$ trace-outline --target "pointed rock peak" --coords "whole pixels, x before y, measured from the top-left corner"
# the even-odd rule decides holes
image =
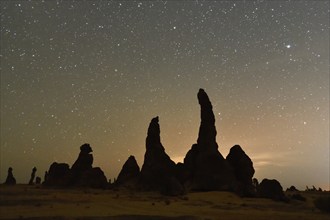
[[[130,156],[125,163],[122,168],[117,178],[116,183],[118,185],[122,185],[133,183],[138,180],[136,179],[138,178],[140,171],[140,169],[138,165],[134,156]]]
[[[128,160],[134,160],[135,162],[135,158],[132,154],[131,156],[129,156]]]
[[[158,116],[154,118],[153,118],[150,123],[149,125],[148,132],[148,136],[152,136],[159,135],[160,133],[159,121],[159,117]]]
[[[139,167],[136,160],[134,156],[131,155],[127,160],[123,166],[124,167],[137,167],[139,171]]]
[[[198,100],[201,108],[201,121],[197,143],[202,146],[211,146],[216,148],[217,150],[216,140],[216,136],[217,132],[215,126],[215,119],[214,114],[212,109],[212,105],[207,94],[206,93],[203,89],[200,89],[197,96],[198,96]]]
[[[159,118],[158,116],[154,118],[153,118],[150,123],[149,125],[147,137],[146,142],[147,151],[149,149],[164,149],[162,145],[161,146],[160,137],[160,127],[158,121],[159,123]]]
[[[230,150],[231,154],[232,153],[244,152],[240,145],[234,145]]]
[[[13,175],[13,169],[10,167],[9,166],[7,177],[5,183],[5,184],[10,185],[14,185],[16,184],[16,180]]]

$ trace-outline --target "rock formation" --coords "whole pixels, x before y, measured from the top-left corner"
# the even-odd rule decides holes
[[[255,171],[253,167],[253,164],[250,158],[245,153],[239,145],[236,145],[231,148],[229,153],[226,158],[229,164],[233,167],[235,176],[238,182],[235,191],[239,194],[243,196],[251,196],[255,194],[254,185],[253,187],[252,178],[253,176]]]
[[[103,171],[98,167],[94,167],[96,168],[91,168],[83,172],[80,177],[76,185],[80,187],[100,188],[104,189],[107,188],[108,183]]]
[[[13,172],[12,172],[13,170],[10,166],[8,169],[8,172],[6,180],[4,184],[9,185],[14,185],[16,184],[16,180],[14,176],[13,177]]]
[[[48,171],[45,175],[45,179],[43,184],[46,186],[51,186],[62,187],[69,186],[70,184],[70,169],[68,164],[64,163],[59,163],[55,162],[53,163],[52,163]]]
[[[43,184],[47,181],[49,174],[48,176],[48,171],[45,171],[44,177],[44,181]]]
[[[41,179],[38,175],[36,178],[36,184],[39,185],[41,184]]]
[[[77,186],[99,188],[105,188],[107,185],[107,179],[103,172],[100,168],[92,168],[93,158],[93,154],[89,154],[93,151],[89,144],[83,144],[80,148],[80,152],[77,159],[70,169],[68,164],[59,164],[55,162],[52,164],[48,172],[45,173],[45,178],[44,185],[48,186],[67,187],[72,187]]]
[[[140,173],[140,169],[134,156],[130,156],[123,166],[119,174],[115,183],[116,185],[121,186],[129,186],[136,185]]]
[[[278,201],[287,201],[287,199],[284,194],[283,189],[279,182],[277,180],[273,179],[271,180],[267,179],[263,179],[261,183],[259,185],[257,189],[257,194],[258,192],[259,197],[265,198],[269,198]]]
[[[185,185],[194,190],[228,190],[232,188],[236,180],[232,168],[227,162],[218,150],[218,146],[216,142],[216,136],[217,132],[215,126],[215,119],[212,108],[212,105],[206,93],[203,89],[200,89],[198,93],[198,99],[201,109],[201,121],[197,143],[193,145],[191,149],[188,152],[184,160],[185,167],[190,173]]]
[[[296,187],[292,185],[291,187],[290,185],[290,187],[286,189],[286,191],[293,192],[298,192],[299,191]]]
[[[84,187],[101,188],[105,188],[107,184],[107,179],[105,176],[103,171],[99,168],[98,167],[94,168],[92,167],[93,161],[93,155],[89,153],[93,152],[91,147],[89,144],[85,143],[80,148],[80,152],[78,157],[74,164],[72,165],[71,170],[71,185],[81,186]]]
[[[89,153],[93,152],[92,151],[92,149],[89,144],[85,143],[80,148],[80,152],[78,157],[74,164],[72,165],[71,170],[72,174],[74,177],[78,177],[85,171],[92,168],[93,160],[93,155]]]
[[[35,166],[32,170],[31,177],[29,181],[29,185],[33,185],[34,184],[35,174],[37,170],[37,169]]]
[[[140,183],[143,189],[148,190],[156,190],[160,191],[164,194],[171,195],[175,195],[182,194],[184,190],[182,186],[175,176],[176,170],[176,165],[165,152],[165,150],[160,140],[160,134],[159,119],[160,118],[156,117],[151,120],[148,130],[146,141],[146,152],[144,158],[144,162],[141,170],[140,177]]]

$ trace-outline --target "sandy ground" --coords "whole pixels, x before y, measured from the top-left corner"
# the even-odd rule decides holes
[[[109,190],[75,189],[66,190],[62,189],[45,189],[40,187],[24,185],[8,186],[0,185],[0,219],[61,219],[90,220],[90,219],[101,220],[110,219],[108,220],[155,219],[193,220],[198,219],[209,220],[218,219],[251,219],[255,220],[262,219],[311,219],[316,220],[329,219],[330,215],[321,212],[313,206],[313,200],[321,195],[330,194],[327,192],[320,193],[316,192],[302,192],[302,195],[307,198],[307,202],[297,201],[295,200],[288,203],[278,202],[266,199],[254,198],[241,198],[229,192],[206,192],[190,193],[184,196],[178,197],[168,197],[155,193],[132,192],[121,190],[117,191]]]

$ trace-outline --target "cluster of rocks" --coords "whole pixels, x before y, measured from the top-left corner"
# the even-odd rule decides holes
[[[70,169],[69,165],[65,163],[58,163],[56,162],[52,163],[49,169],[45,174],[43,185],[47,186],[64,187],[71,187],[76,186],[81,187],[106,188],[108,183],[103,171],[98,167],[92,168],[93,160],[93,154],[89,154],[93,151],[89,144],[83,144],[80,148],[80,152],[77,159]]]
[[[193,145],[186,155],[183,163],[175,164],[166,153],[160,139],[160,129],[158,117],[153,118],[150,123],[147,134],[144,161],[141,172],[134,157],[131,155],[124,165],[115,183],[116,186],[126,186],[133,187],[145,190],[156,190],[168,195],[178,195],[183,194],[188,191],[202,191],[221,190],[232,191],[242,196],[257,196],[276,199],[281,199],[283,192],[282,187],[278,188],[278,185],[271,184],[269,185],[265,179],[257,188],[252,180],[255,170],[254,170],[252,161],[239,145],[233,146],[225,159],[219,151],[216,139],[217,132],[215,125],[215,119],[211,103],[208,96],[204,90],[200,89],[197,96],[201,109],[201,121],[197,143]],[[274,188],[276,196],[274,196],[270,193]]]
[[[160,134],[159,117],[156,117],[151,120],[147,133],[146,144],[146,151],[144,156],[144,160],[141,171],[134,156],[130,156],[123,166],[116,180],[112,185],[114,187],[124,187],[137,190],[147,190],[158,191],[166,195],[180,195],[190,191],[206,191],[219,190],[232,191],[241,196],[256,196],[284,201],[285,198],[282,187],[278,181],[265,179],[259,184],[256,179],[252,179],[255,172],[252,161],[249,157],[239,145],[233,146],[225,159],[219,151],[216,139],[217,131],[215,125],[215,118],[210,99],[204,90],[200,89],[197,95],[201,111],[201,121],[197,141],[186,154],[183,163],[176,164],[167,154],[161,142]],[[102,170],[98,167],[92,168],[93,160],[92,149],[89,144],[83,144],[80,148],[80,153],[77,159],[71,168],[65,163],[60,163],[54,162],[45,174],[45,178],[43,183],[45,186],[66,187],[79,186],[83,187],[106,188],[109,184]],[[12,174],[12,169],[9,168],[6,184],[12,184],[16,181]],[[32,184],[35,176],[36,168],[34,168],[31,175],[30,185]]]
[[[13,174],[13,169],[14,168],[10,167],[9,166],[6,179],[4,183],[6,185],[16,185],[16,180]],[[28,183],[29,185],[40,184],[41,182],[41,178],[39,177],[35,177],[35,176],[37,169],[35,166],[32,170],[31,177]]]

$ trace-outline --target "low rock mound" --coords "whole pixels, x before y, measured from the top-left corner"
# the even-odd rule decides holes
[[[263,179],[261,183],[259,185],[257,189],[257,192],[259,196],[263,198],[267,198],[272,199],[278,201],[285,201],[289,200],[285,197],[282,186],[281,185],[277,180],[273,179],[271,180],[267,179]]]

